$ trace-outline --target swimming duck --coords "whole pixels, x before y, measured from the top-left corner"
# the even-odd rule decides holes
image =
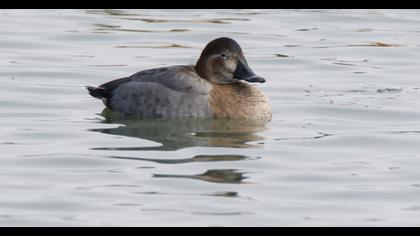
[[[144,70],[127,77],[114,80],[95,87],[87,86],[89,94],[102,100],[109,109],[128,115],[133,115],[145,118],[221,118],[244,119],[257,119],[270,120],[272,115],[270,105],[266,96],[254,86],[248,83],[264,83],[265,79],[257,75],[251,70],[246,61],[241,48],[235,40],[225,37],[211,40],[203,50],[195,65],[173,66]]]

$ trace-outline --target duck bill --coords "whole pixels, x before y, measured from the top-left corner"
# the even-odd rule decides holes
[[[256,75],[249,67],[246,62],[242,62],[242,60],[238,60],[238,63],[236,68],[233,74],[233,76],[235,79],[242,80],[249,82],[255,82],[264,83],[265,81],[265,79],[261,77]]]

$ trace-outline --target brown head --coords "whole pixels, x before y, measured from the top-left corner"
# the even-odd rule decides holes
[[[213,83],[220,84],[230,84],[238,82],[240,79],[248,82],[257,82],[264,83],[265,79],[255,74],[248,65],[244,56],[241,48],[237,42],[230,38],[222,37],[213,40],[209,42],[202,52],[200,57],[195,66],[197,74],[203,78]]]

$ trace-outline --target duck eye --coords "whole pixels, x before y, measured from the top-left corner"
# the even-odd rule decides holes
[[[222,53],[220,54],[221,58],[225,59],[229,58],[228,57],[226,53]]]

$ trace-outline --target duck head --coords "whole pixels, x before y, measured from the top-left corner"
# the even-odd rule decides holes
[[[213,40],[209,42],[202,52],[199,59],[196,64],[195,67],[197,74],[203,78],[217,84],[228,84],[235,83],[241,80],[249,82],[257,82],[264,83],[265,79],[255,74],[248,65],[244,56],[241,48],[237,42],[230,38],[222,37]]]

